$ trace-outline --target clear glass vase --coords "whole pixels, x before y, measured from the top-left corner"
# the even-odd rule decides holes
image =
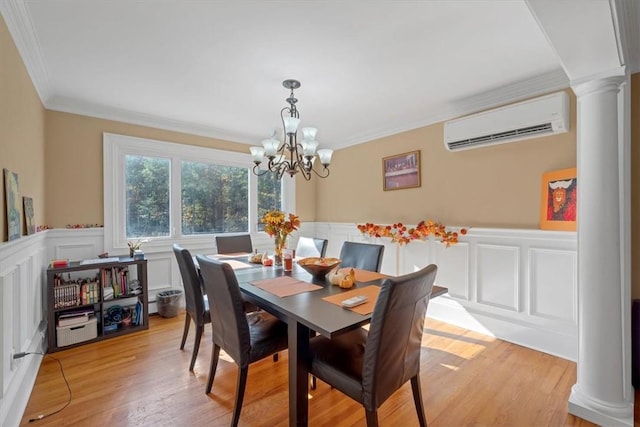
[[[283,236],[280,234],[276,234],[274,241],[274,265],[282,265],[282,252],[285,247],[286,249],[286,241],[287,236]]]

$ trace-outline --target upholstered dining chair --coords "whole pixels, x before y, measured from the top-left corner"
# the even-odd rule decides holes
[[[211,391],[219,357],[220,349],[224,350],[234,361],[238,366],[239,370],[237,382],[236,397],[231,426],[237,426],[242,406],[248,371],[249,364],[264,358],[287,348],[287,325],[264,311],[245,313],[240,289],[234,272],[230,265],[221,261],[198,256],[197,260],[199,264],[206,293],[209,299],[212,316],[212,332],[213,346],[210,369],[206,390],[207,395]]]
[[[201,338],[203,334],[205,324],[210,323],[211,321],[208,302],[203,293],[201,280],[189,250],[182,247],[177,244],[173,244],[173,250],[178,264],[182,279],[185,297],[185,308],[186,314],[183,334],[180,347],[180,351],[184,349],[185,344],[192,320],[195,325],[195,338],[189,370],[193,370],[199,349]]]
[[[328,240],[326,239],[315,238],[303,236],[299,236],[295,251],[295,253],[297,258],[314,257],[323,257],[325,256]]]
[[[411,383],[415,405],[420,426],[427,426],[422,398],[419,378],[421,343],[426,312],[437,270],[437,266],[432,264],[420,270],[403,276],[385,279],[382,283],[381,289],[372,314],[369,332],[362,327],[329,340],[321,335],[311,339],[310,346],[311,352],[310,373],[363,405],[366,413],[367,427],[378,426],[377,409],[398,389],[409,380]]]
[[[376,272],[380,272],[384,250],[384,246],[382,245],[345,241],[342,246],[340,256],[341,261],[340,268],[349,267]]]
[[[251,236],[248,234],[244,234],[240,235],[220,236],[215,236],[217,251],[220,254],[245,253],[252,253],[253,251]]]

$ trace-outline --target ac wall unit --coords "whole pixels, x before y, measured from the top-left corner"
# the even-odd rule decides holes
[[[447,149],[453,151],[468,149],[550,135],[569,131],[569,97],[565,91],[552,94],[445,122],[444,129],[444,142]]]

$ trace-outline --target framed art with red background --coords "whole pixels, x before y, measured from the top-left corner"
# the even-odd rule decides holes
[[[577,171],[576,167],[544,173],[542,178],[541,197],[540,220],[540,229],[553,230],[576,231],[577,209]]]

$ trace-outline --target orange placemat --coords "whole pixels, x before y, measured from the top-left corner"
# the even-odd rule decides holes
[[[365,295],[369,299],[365,303],[349,309],[360,314],[365,315],[372,313],[380,291],[380,286],[371,285],[351,290],[338,294],[337,294],[322,298],[326,301],[342,307],[342,301],[357,295]]]
[[[240,261],[232,259],[227,259],[229,260],[221,260],[230,265],[234,270],[253,267],[253,266],[247,263]]]
[[[214,259],[218,259],[235,258],[242,257],[252,255],[251,253],[241,252],[237,252],[239,253],[219,254],[209,255],[207,256]]]
[[[360,282],[362,283],[389,277],[389,276],[376,272],[366,271],[368,270],[356,269],[354,267],[354,271],[356,278],[356,282]],[[346,268],[339,268],[338,272],[346,274],[352,269],[348,267]]]
[[[284,297],[304,292],[312,291],[323,288],[321,286],[312,284],[298,280],[289,276],[281,276],[275,278],[250,281],[249,283],[268,292],[280,297]]]

